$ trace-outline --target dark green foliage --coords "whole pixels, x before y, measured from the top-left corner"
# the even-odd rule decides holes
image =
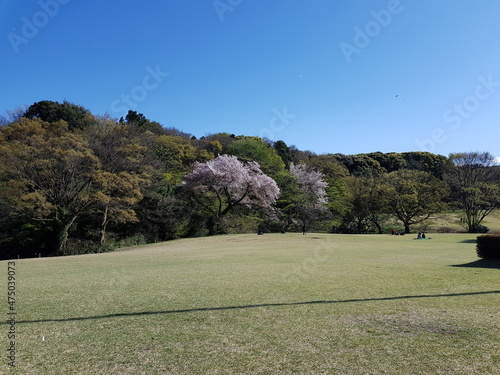
[[[406,168],[414,170],[422,171],[427,172],[437,178],[441,179],[447,167],[451,164],[450,160],[446,157],[441,155],[434,154],[429,152],[407,152],[401,154],[406,162]]]
[[[184,199],[178,188],[172,186],[165,181],[157,180],[145,190],[144,197],[136,209],[139,222],[131,228],[137,232],[143,234],[148,242],[156,242],[170,240],[188,235],[189,218],[195,215],[192,208],[189,204],[187,199]]]
[[[267,220],[263,220],[259,225],[258,228],[258,232],[261,233],[285,233],[286,229],[285,230],[286,224],[280,221]]]
[[[25,258],[52,255],[53,241],[52,228],[44,223],[38,222],[32,222],[27,219],[18,218],[8,223],[1,226],[0,231],[2,232],[0,242],[0,259]]]
[[[486,226],[479,224],[473,228],[473,232],[470,233],[487,233],[489,232],[489,228]]]
[[[144,115],[135,111],[129,110],[124,122],[122,117],[120,120],[120,123],[125,123],[134,127],[141,133],[148,132],[148,131],[154,134],[160,135],[165,134],[165,130],[158,122],[148,120]]]
[[[428,152],[385,153],[377,152],[372,153],[351,155],[336,154],[332,155],[347,168],[350,174],[355,176],[370,177],[374,177],[386,173],[407,169],[427,172],[438,178],[442,178],[444,173],[450,162],[445,156],[433,154]]]
[[[476,250],[478,257],[485,259],[500,259],[500,234],[490,234],[488,235],[482,235],[477,237],[477,241]]]
[[[128,123],[135,123],[139,126],[143,126],[146,125],[149,121],[144,115],[135,111],[129,110],[124,120]]]
[[[365,155],[377,161],[380,165],[388,173],[402,169],[407,167],[407,162],[402,154],[398,153],[387,153],[376,152],[370,153]]]
[[[284,141],[280,140],[279,140],[275,142],[273,146],[276,152],[281,158],[284,164],[286,169],[289,169],[290,165],[293,161],[293,156],[291,151]]]
[[[335,154],[336,159],[345,166],[351,175],[362,177],[374,177],[380,175],[385,172],[385,170],[376,159],[374,159],[368,154],[347,155],[339,154]]]
[[[32,104],[22,116],[30,119],[37,118],[47,122],[55,122],[62,120],[66,122],[71,129],[83,129],[92,123],[93,117],[89,111],[82,107],[65,101],[61,104],[53,101],[42,101]]]

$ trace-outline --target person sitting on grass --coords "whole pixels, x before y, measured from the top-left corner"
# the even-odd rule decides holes
[[[426,237],[425,233],[423,232],[419,232],[416,239],[420,240],[421,239],[425,240],[426,239],[433,239],[430,237]]]

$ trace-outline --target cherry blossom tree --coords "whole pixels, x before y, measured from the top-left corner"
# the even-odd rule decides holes
[[[210,216],[207,225],[210,234],[224,233],[224,230],[221,219],[237,206],[257,207],[268,212],[272,211],[272,207],[280,193],[279,189],[275,181],[261,171],[258,163],[252,162],[244,164],[234,156],[222,155],[215,159],[204,163],[194,163],[192,172],[184,176],[184,184],[193,194],[194,198]]]
[[[300,189],[302,193],[297,199],[296,206],[296,210],[297,218],[302,226],[306,228],[309,227],[312,222],[326,216],[327,212],[327,208],[325,206],[328,202],[326,190],[329,184],[323,180],[323,174],[310,166],[305,164],[298,164],[300,165],[291,164],[290,168],[290,172],[297,180]]]

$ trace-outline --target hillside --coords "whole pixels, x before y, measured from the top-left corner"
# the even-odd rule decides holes
[[[255,136],[218,133],[197,138],[174,128],[168,128],[132,110],[119,119],[95,115],[81,106],[67,102],[40,101],[30,106],[18,117],[0,127],[0,255],[2,259],[106,252],[123,246],[159,242],[181,238],[233,233],[272,233],[310,231],[329,233],[387,233],[394,229],[407,234],[421,230],[487,232],[488,214],[500,203],[499,169],[490,153],[457,153],[447,157],[427,152],[373,153],[345,155],[334,152],[320,155],[299,149],[280,140],[275,142]],[[475,178],[462,178],[472,172]],[[453,210],[453,215],[439,215]],[[475,181],[473,185],[463,185],[468,181]]]

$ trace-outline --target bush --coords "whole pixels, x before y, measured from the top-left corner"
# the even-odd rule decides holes
[[[487,233],[489,230],[489,228],[483,225],[479,224],[473,228],[472,233]]]
[[[53,255],[60,256],[79,255],[97,253],[99,248],[99,246],[97,242],[91,240],[85,239],[69,238],[67,243],[62,253],[58,253]]]
[[[478,257],[485,259],[500,259],[500,235],[496,234],[490,234],[477,237],[477,244],[476,249]]]
[[[436,229],[437,233],[456,233],[457,231],[456,229],[449,227],[443,226]]]
[[[285,224],[279,221],[265,220],[258,225],[258,232],[261,233],[282,233],[284,230]]]

